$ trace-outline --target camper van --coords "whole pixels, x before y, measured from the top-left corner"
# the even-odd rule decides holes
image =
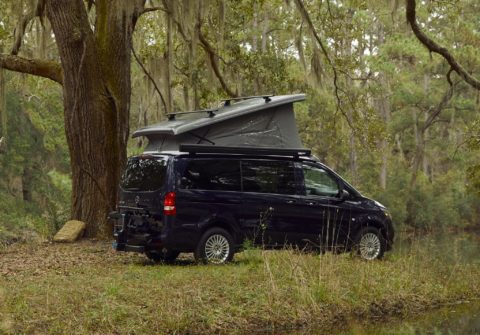
[[[289,247],[312,250],[353,251],[366,260],[380,259],[392,246],[394,234],[391,217],[385,206],[362,195],[338,174],[312,156],[310,150],[303,149],[296,129],[292,103],[305,99],[304,95],[287,96],[265,96],[226,100],[223,106],[214,110],[171,114],[166,122],[136,131],[133,136],[147,136],[149,143],[144,153],[129,159],[121,181],[117,211],[109,215],[115,222],[113,249],[145,253],[153,261],[173,262],[181,252],[192,253],[198,262],[218,264],[229,262],[248,240],[255,245],[270,249]]]

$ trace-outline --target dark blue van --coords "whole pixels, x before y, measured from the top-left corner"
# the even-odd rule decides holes
[[[286,246],[321,250],[354,251],[367,260],[379,259],[391,248],[394,235],[391,218],[387,209],[379,203],[363,196],[331,169],[311,157],[309,150],[227,147],[200,145],[182,145],[179,152],[165,152],[146,154],[130,158],[122,179],[119,197],[118,210],[109,216],[116,220],[114,233],[116,250],[142,252],[155,261],[171,262],[182,252],[193,252],[196,260],[202,262],[220,264],[230,261],[246,240],[265,248],[282,248]]]

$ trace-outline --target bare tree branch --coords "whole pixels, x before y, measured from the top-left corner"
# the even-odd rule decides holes
[[[165,0],[163,0],[162,3],[163,3],[165,12],[170,16],[177,26],[178,30],[178,31],[182,36],[185,41],[188,41],[188,39],[184,31],[183,30],[182,26],[178,20],[177,21],[173,14],[173,9],[171,8],[169,8],[169,2]]]
[[[462,67],[448,50],[448,49],[440,45],[433,40],[428,37],[420,28],[417,22],[416,17],[416,0],[406,0],[406,18],[418,40],[431,52],[437,53],[443,57],[449,64],[453,70],[469,84],[469,85],[478,90],[480,90],[480,81],[475,78]]]
[[[234,91],[229,88],[223,76],[220,71],[217,60],[217,56],[212,46],[211,45],[202,33],[200,29],[199,30],[199,39],[203,48],[207,53],[209,57],[210,62],[215,74],[219,81],[224,91],[231,97],[237,97],[237,95]]]
[[[22,44],[23,37],[25,33],[25,30],[29,22],[36,17],[40,17],[43,15],[45,7],[45,0],[38,0],[36,6],[28,13],[21,18],[18,23],[14,31],[14,41],[11,52],[12,55],[17,55],[19,51]]]
[[[434,108],[430,108],[428,112],[428,116],[423,126],[419,128],[418,145],[415,151],[415,155],[413,156],[412,167],[412,175],[410,181],[410,188],[413,188],[416,184],[417,179],[421,161],[425,153],[425,148],[426,144],[425,135],[428,128],[438,121],[438,117],[440,114],[447,106],[453,96],[455,87],[457,86],[458,82],[451,85],[444,94],[441,101]],[[420,108],[418,105],[415,107]],[[418,126],[418,119],[417,121],[416,121]]]
[[[423,132],[425,132],[435,121],[435,120],[446,107],[453,96],[454,90],[458,82],[452,84],[449,88],[444,94],[441,101],[440,102],[435,108],[431,109],[431,112],[430,112],[426,121],[421,130]]]
[[[294,0],[303,18],[307,23],[312,34],[319,45],[324,56],[332,69],[333,73],[333,77],[334,91],[337,102],[337,108],[343,115],[352,131],[356,131],[351,121],[349,116],[343,109],[341,103],[340,92],[342,91],[339,86],[338,79],[338,72],[336,66],[334,65],[324,44],[320,38],[302,1],[303,0]]]
[[[167,105],[165,100],[153,77],[151,75],[147,70],[143,64],[140,60],[135,51],[132,44],[131,48],[132,52],[132,53],[135,59],[145,74],[153,84],[155,89],[160,97],[162,103],[164,107],[165,113],[167,113]]]
[[[86,0],[87,4],[87,9],[89,13],[90,11],[95,4],[95,1],[93,0]]]
[[[198,31],[199,39],[202,47],[208,55],[210,63],[213,69],[215,74],[221,85],[224,91],[231,97],[236,97],[238,96],[234,91],[230,89],[221,73],[217,60],[217,58],[222,60],[225,64],[226,63],[220,56],[216,54],[215,50],[202,33],[200,25],[199,24]],[[168,6],[168,2],[164,0],[163,2],[164,6],[163,11],[170,15],[173,21],[177,25],[178,31],[185,41],[189,41],[180,23],[173,15],[173,11]]]
[[[37,59],[29,59],[14,55],[0,54],[0,68],[4,68],[8,70],[29,74],[38,76],[50,79],[60,84],[63,84],[63,71],[60,64],[53,61]]]
[[[147,7],[149,8],[144,8],[142,12],[141,12],[139,16],[140,16],[147,13],[152,12],[159,11],[159,10],[164,12],[169,13],[168,10],[162,7]]]

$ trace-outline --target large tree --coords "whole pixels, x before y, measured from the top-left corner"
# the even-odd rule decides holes
[[[132,36],[137,20],[145,10],[145,0],[100,0],[83,2],[83,0],[38,0],[37,5],[20,20],[15,31],[15,40],[10,54],[0,54],[0,67],[10,70],[48,78],[62,85],[66,134],[71,158],[72,184],[72,218],[87,222],[87,235],[100,235],[109,231],[106,215],[115,205],[119,176],[126,159],[126,146],[129,134],[129,109],[131,90],[130,75]],[[52,28],[60,59],[60,64],[53,60],[24,58],[18,55],[26,27],[31,20],[43,16],[47,18]],[[89,21],[93,16],[89,10],[94,10],[94,22]]]

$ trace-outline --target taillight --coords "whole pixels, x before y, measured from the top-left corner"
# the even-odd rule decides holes
[[[164,214],[167,215],[175,215],[176,213],[176,208],[175,204],[176,196],[175,192],[169,192],[165,195],[164,202]]]

